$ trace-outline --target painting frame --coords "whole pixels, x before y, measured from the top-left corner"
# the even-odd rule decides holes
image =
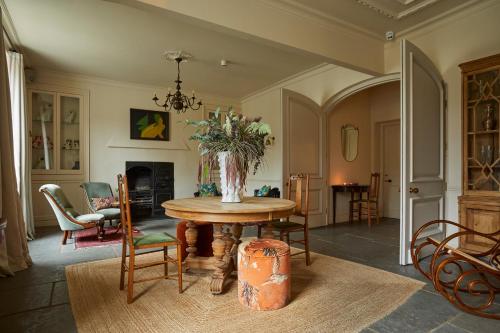
[[[170,141],[170,112],[130,108],[130,139],[133,140],[162,141]]]

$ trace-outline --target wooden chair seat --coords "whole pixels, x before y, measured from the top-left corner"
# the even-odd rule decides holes
[[[283,230],[281,229],[295,230],[295,229],[299,230],[304,228],[304,224],[288,221],[276,221],[272,222],[273,229]]]
[[[165,232],[162,233],[154,233],[138,236],[134,235],[133,238],[133,244],[136,248],[137,247],[148,245],[159,245],[159,246],[165,243],[168,243],[172,245],[177,244],[177,239],[169,234]]]

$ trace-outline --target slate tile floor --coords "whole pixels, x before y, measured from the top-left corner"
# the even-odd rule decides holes
[[[60,245],[61,232],[56,228],[38,228],[36,240],[28,242],[34,264],[30,269],[19,272],[13,277],[0,279],[0,332],[76,332],[76,327],[69,303],[64,271],[65,266],[74,263],[97,260],[119,256],[120,246],[114,246],[75,250],[71,241],[65,246]],[[369,229],[365,222],[352,225],[339,224],[335,227],[325,227],[311,230],[311,247],[313,251],[364,264],[421,280],[421,276],[410,266],[398,266],[399,220],[383,219],[381,223]],[[479,332],[500,332],[500,321],[489,320],[466,314],[457,310],[436,293],[431,285],[427,284],[425,288],[419,291],[406,302],[389,315],[370,326],[363,332]],[[175,234],[175,222],[167,220],[145,221],[138,223],[138,228],[147,231],[165,231]],[[244,236],[252,236],[256,234],[255,228],[249,227],[244,230]]]

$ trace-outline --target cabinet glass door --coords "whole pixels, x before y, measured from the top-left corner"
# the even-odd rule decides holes
[[[500,75],[500,69],[497,68],[467,75],[465,83],[466,91],[466,106],[467,141],[466,145],[467,159],[467,180],[466,189],[474,191],[500,191],[500,155],[499,151],[500,147],[499,127]]]
[[[32,92],[31,99],[32,106],[31,109],[31,120],[32,160],[32,169],[44,172],[50,171],[55,169],[54,160],[54,147],[55,129],[54,125],[55,113],[55,98],[54,94],[42,92]]]
[[[80,171],[81,167],[80,163],[81,159],[80,149],[81,137],[80,123],[81,105],[81,100],[79,96],[63,95],[59,95],[59,124],[60,128],[59,137],[59,165],[59,170],[67,170]]]

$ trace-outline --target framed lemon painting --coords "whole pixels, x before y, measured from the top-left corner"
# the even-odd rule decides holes
[[[162,141],[169,141],[170,137],[170,131],[169,124],[170,112],[155,111],[138,109],[130,109],[130,139]]]

